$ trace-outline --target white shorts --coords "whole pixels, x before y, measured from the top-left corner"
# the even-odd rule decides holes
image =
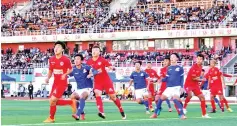
[[[77,89],[74,93],[78,94],[80,96],[85,92],[87,92],[88,93],[88,97],[92,91],[92,88],[84,88],[82,89]]]
[[[181,86],[176,86],[174,87],[167,87],[163,93],[164,96],[165,94],[166,98],[167,96],[169,100],[170,99],[174,96],[176,96],[174,95],[180,96],[181,92]]]
[[[209,100],[210,98],[210,91],[208,90],[202,90],[202,92],[205,98],[205,100]]]
[[[142,88],[144,89],[139,89],[135,90],[135,95],[136,99],[141,98],[143,98],[143,96],[148,96],[149,94],[148,90],[146,89],[148,88]]]

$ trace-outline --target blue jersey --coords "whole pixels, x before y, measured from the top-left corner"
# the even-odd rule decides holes
[[[167,86],[167,87],[171,87],[180,86],[183,88],[184,76],[184,72],[183,67],[179,66],[180,65],[177,65],[173,66],[169,66],[168,68],[166,77],[161,81],[166,82]]]
[[[208,84],[208,80],[204,82],[201,88],[203,90],[207,90]],[[201,79],[203,79],[202,75],[200,78]]]
[[[146,88],[147,87],[146,82],[146,78],[150,77],[149,76],[146,72],[142,71],[138,72],[135,71],[131,73],[133,74],[130,75],[130,79],[132,79],[134,83],[134,86],[135,90],[140,89]]]
[[[80,69],[79,69],[75,66],[73,67],[73,71],[71,72],[69,76],[74,76],[75,79],[77,84],[77,89],[89,88],[93,88],[93,83],[91,78],[87,78],[87,76],[92,68],[90,66],[83,64],[82,64]]]

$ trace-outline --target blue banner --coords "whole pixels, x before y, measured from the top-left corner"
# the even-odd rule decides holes
[[[16,79],[16,82],[29,82],[34,80],[34,78],[33,74],[7,74],[7,75]]]

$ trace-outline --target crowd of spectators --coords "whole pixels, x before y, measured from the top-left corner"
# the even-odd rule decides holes
[[[33,64],[36,63],[47,63],[49,58],[52,54],[52,53],[48,52],[51,50],[49,50],[46,52],[42,52],[38,49],[40,48],[26,48],[22,50],[18,50],[18,52],[14,53],[11,48],[9,48],[4,51],[2,48],[1,53],[1,66],[2,72],[7,72],[11,74],[19,73],[24,74],[32,74],[34,66]]]
[[[81,28],[92,28],[94,24],[101,21],[102,20],[107,16],[109,11],[108,6],[111,1],[112,0],[70,0],[66,1],[62,0],[54,0],[50,1],[46,0],[36,0],[34,1],[33,2],[33,7],[27,11],[22,15],[18,14],[15,12],[13,12],[13,16],[9,22],[3,24],[2,28],[2,32],[19,31],[26,31],[24,30],[31,31],[38,30],[45,31],[49,29],[56,29],[60,30],[65,29],[74,29],[78,30]]]
[[[97,25],[108,16],[109,10],[109,5],[113,0],[54,0],[50,1],[46,0],[34,0],[32,8],[31,8],[22,15],[13,12],[13,16],[9,22],[4,22],[1,31],[10,34],[12,31],[14,35],[20,34],[19,31],[34,31],[38,30],[45,34],[52,34],[50,30],[57,30],[57,32],[61,32],[65,29],[73,29],[68,34],[76,32],[80,32],[84,33],[93,32],[96,23]],[[143,4],[143,7],[130,8],[128,12],[122,11],[116,12],[118,13],[113,13],[109,19],[99,27],[102,28],[120,29],[129,26],[137,26],[141,27],[146,26],[157,26],[161,27],[165,26],[169,24],[173,28],[180,24],[188,24],[187,28],[190,29],[195,27],[199,23],[206,23],[208,27],[213,28],[218,26],[220,21],[224,19],[228,12],[234,8],[234,5],[230,5],[228,1],[223,1],[223,3],[212,7],[207,9],[200,6],[198,7],[194,6],[180,7],[173,5],[171,7],[157,6],[157,8],[150,8],[146,5],[150,3],[148,0],[139,0],[138,4]],[[174,2],[169,0],[156,0],[152,3],[163,3]],[[236,19],[236,15],[233,16],[233,21],[237,20]],[[87,30],[83,29],[86,28]]]
[[[3,19],[6,15],[6,12],[15,5],[13,3],[9,3],[7,4],[1,4],[1,15]]]
[[[128,26],[147,26],[147,25],[151,26],[153,25],[158,26],[166,24],[171,24],[175,27],[175,24],[190,24],[191,28],[193,24],[202,23],[206,23],[214,26],[219,24],[218,23],[222,20],[223,20],[230,10],[235,7],[234,5],[230,5],[229,3],[224,2],[220,5],[217,5],[207,9],[205,9],[201,6],[197,7],[188,6],[179,8],[174,5],[168,8],[161,6],[157,6],[157,8],[150,8],[146,6],[142,6],[141,8],[135,7],[137,8],[130,8],[128,12],[120,11],[116,13],[112,14],[111,18],[102,26],[111,28],[118,29]]]

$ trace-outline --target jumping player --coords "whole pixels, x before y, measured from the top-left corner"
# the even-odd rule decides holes
[[[146,109],[146,114],[150,114],[149,110],[149,106],[148,102],[149,92],[148,93],[150,82],[149,75],[144,71],[141,70],[142,61],[141,63],[141,61],[137,61],[136,63],[135,61],[135,72],[134,70],[130,76],[130,80],[131,79],[129,82],[130,86],[131,86],[133,82],[134,84],[135,94],[136,100],[138,104],[144,104]],[[148,84],[145,83],[147,82]]]
[[[96,98],[96,101],[97,107],[99,111],[98,116],[104,119],[105,119],[104,109],[102,100],[101,98],[103,89],[109,95],[111,99],[115,104],[118,108],[122,116],[122,119],[126,119],[126,116],[123,109],[119,99],[117,98],[115,93],[112,81],[109,76],[105,68],[107,67],[111,70],[113,70],[113,68],[111,64],[105,59],[101,57],[100,56],[100,49],[98,46],[94,46],[92,49],[92,58],[87,61],[87,64],[91,66],[92,68],[96,70],[100,71],[102,72],[94,76],[94,90]]]
[[[51,78],[52,74],[54,74],[54,81],[50,95],[50,100],[49,98],[50,106],[50,116],[43,122],[47,123],[51,123],[55,122],[54,116],[55,116],[56,111],[56,107],[57,105],[61,106],[66,105],[71,105],[73,110],[73,114],[76,110],[76,101],[74,100],[66,100],[60,99],[62,96],[67,87],[67,76],[71,73],[72,69],[70,59],[63,55],[63,53],[66,47],[64,43],[62,42],[56,42],[54,48],[54,50],[55,56],[51,57],[49,60],[49,71],[46,79],[45,82],[48,83],[50,78]]]
[[[163,62],[164,67],[160,69],[160,75],[161,79],[165,78],[167,73],[167,70],[170,65],[170,57],[165,57],[165,58]],[[163,92],[165,91],[166,87],[166,82],[163,82],[162,80],[160,88],[157,94],[155,102],[156,101],[157,102],[160,98]],[[166,99],[166,102],[168,106],[169,110],[169,112],[172,112],[171,103],[170,105],[170,100],[168,99]]]
[[[223,86],[225,89],[225,85],[223,75],[217,67],[215,67],[216,65],[216,59],[215,61],[214,59],[210,61],[210,68],[206,76],[207,80],[208,78],[209,85],[208,87],[210,88],[211,96],[211,103],[212,109],[211,113],[215,113],[216,112],[216,108],[214,100],[214,98],[217,94],[218,95],[221,103],[221,109],[223,113],[224,111],[224,104],[226,105],[227,109],[229,112],[233,112],[233,111],[229,106],[227,100],[224,98],[223,93]]]
[[[152,68],[151,62],[148,62],[147,65],[147,69],[146,67],[145,71],[149,76],[151,80],[150,83],[148,90],[149,92],[148,102],[150,111],[153,112],[154,112],[153,105],[152,107],[152,102],[155,96],[154,84],[153,81],[156,81],[161,78],[157,75],[157,72],[153,69]]]
[[[91,77],[93,76],[92,72],[94,72],[94,74],[97,74],[97,71],[92,71],[92,68],[89,66],[85,64],[82,64],[82,62],[84,59],[84,57],[80,54],[76,54],[74,57],[74,61],[75,67],[74,65],[72,73],[70,73],[70,77],[74,77],[76,81],[77,85],[77,90],[71,95],[71,99],[78,100],[79,100],[78,103],[77,113],[72,115],[73,118],[77,120],[85,120],[85,112],[84,114],[85,101],[92,91],[93,87],[93,83]]]
[[[177,66],[178,56],[179,58],[178,54],[174,53],[175,54],[172,54],[170,59],[171,61],[171,66],[168,67],[167,75],[166,76],[162,81],[165,81],[167,85],[167,87],[163,93],[160,99],[159,98],[154,114],[149,118],[157,118],[157,114],[161,107],[162,103],[162,101],[166,99],[170,99],[172,98],[175,104],[176,104],[180,111],[181,117],[180,115],[180,119],[186,119],[186,117],[183,112],[183,108],[180,102],[181,101],[180,96],[184,91],[183,89],[183,85],[184,73],[183,67],[182,67],[178,65]]]

